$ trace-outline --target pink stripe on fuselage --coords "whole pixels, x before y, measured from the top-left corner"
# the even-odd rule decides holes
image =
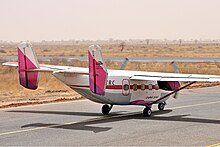
[[[122,90],[123,89],[123,85],[107,85],[106,88],[107,89]],[[91,86],[87,85],[67,85],[70,86],[82,88],[88,88]],[[141,85],[138,85],[137,88],[137,90],[140,90],[141,89]],[[133,85],[130,85],[130,90],[133,90]],[[147,85],[146,84],[145,89],[149,89]],[[155,86],[153,86],[153,89],[155,89]]]

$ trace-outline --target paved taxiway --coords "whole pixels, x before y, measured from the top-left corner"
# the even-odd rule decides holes
[[[101,145],[99,146],[108,145],[188,145],[194,146],[197,145],[208,145],[220,143],[220,87],[214,87],[191,90],[185,90],[180,93],[178,100],[172,99],[168,100],[168,104],[165,111],[159,112],[156,107],[153,107],[153,116],[149,118],[142,117],[142,111],[143,107],[137,106],[115,106],[109,116],[103,116],[100,112],[101,105],[86,100],[82,100],[62,103],[46,104],[34,106],[28,106],[17,108],[0,109],[0,146],[11,145],[29,146],[33,145]]]

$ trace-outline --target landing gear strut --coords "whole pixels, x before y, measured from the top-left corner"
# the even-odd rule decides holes
[[[150,117],[152,113],[152,112],[151,108],[147,107],[145,108],[144,108],[143,112],[143,116],[146,117]]]
[[[108,115],[111,110],[113,106],[114,105],[110,105],[110,106],[106,104],[102,106],[102,111],[103,115]]]
[[[163,102],[158,104],[158,109],[160,110],[164,110],[166,103],[167,102]]]

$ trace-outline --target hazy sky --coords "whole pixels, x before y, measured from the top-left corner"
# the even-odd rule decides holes
[[[136,39],[144,39],[148,38],[159,39],[213,39],[220,39],[220,0],[0,0],[0,40],[10,40],[14,41],[29,40],[33,41],[50,40],[91,39],[93,40],[113,38],[116,39],[127,39],[131,38]]]

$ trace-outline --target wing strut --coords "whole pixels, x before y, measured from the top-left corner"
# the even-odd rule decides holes
[[[190,83],[174,91],[158,99],[150,103],[150,105],[154,104],[160,101],[173,94],[191,85],[197,82],[195,80],[194,82],[190,82]]]

